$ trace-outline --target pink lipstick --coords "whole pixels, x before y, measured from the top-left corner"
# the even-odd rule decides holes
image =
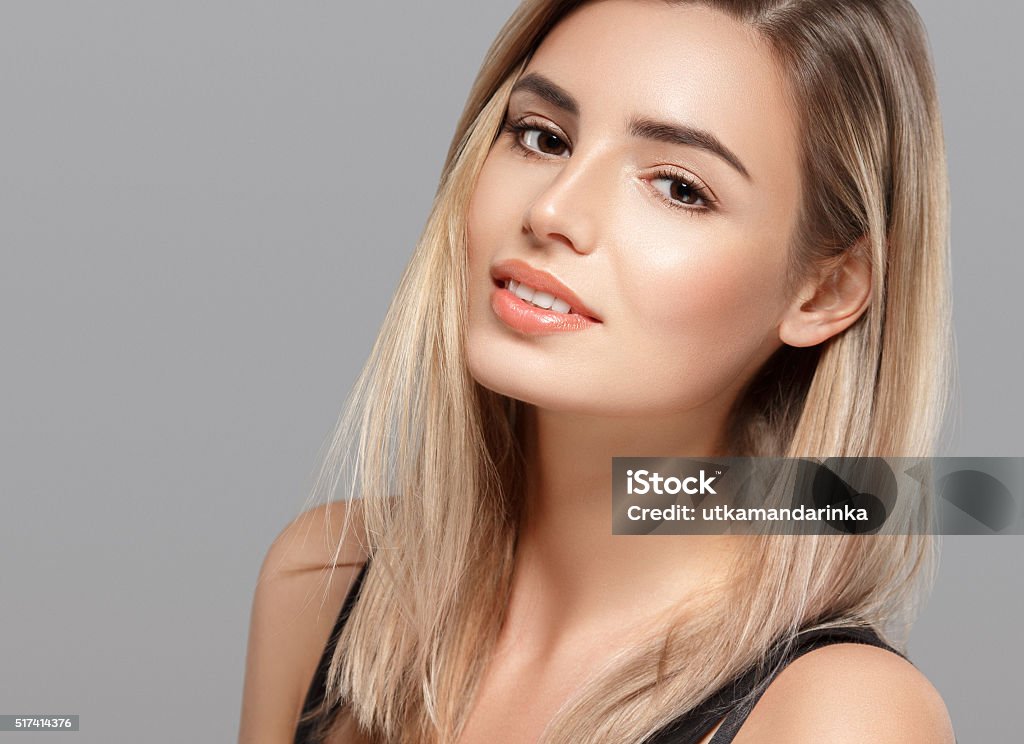
[[[582,330],[600,324],[602,320],[573,291],[549,273],[536,269],[517,259],[511,259],[499,263],[492,267],[491,274],[495,285],[491,297],[491,306],[496,315],[511,328],[525,334],[539,335]]]

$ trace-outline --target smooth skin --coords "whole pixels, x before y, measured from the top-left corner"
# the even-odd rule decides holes
[[[528,130],[501,134],[485,162],[470,206],[468,364],[479,384],[527,403],[523,449],[528,460],[527,517],[522,525],[507,617],[458,744],[535,742],[558,708],[617,651],[661,614],[719,578],[743,545],[743,537],[613,536],[608,508],[611,456],[710,456],[724,454],[723,433],[727,411],[750,377],[780,345],[813,346],[850,327],[867,308],[871,269],[856,258],[785,293],[785,264],[799,203],[800,179],[796,126],[784,77],[753,32],[717,11],[644,0],[602,0],[579,9],[550,33],[525,69],[569,94],[579,110],[574,114],[528,88],[513,92],[508,114]],[[791,664],[772,684],[734,740],[739,744],[862,744],[947,744],[955,739],[940,695],[916,668],[888,651],[844,643],[811,652]],[[301,702],[348,586],[365,557],[350,539],[342,550],[353,567],[339,571],[320,615],[302,604],[334,554],[322,541],[305,541],[300,551],[281,547],[300,534],[323,535],[344,505],[334,505],[333,516],[314,509],[284,531],[267,555],[253,607],[240,742],[291,742]],[[580,332],[531,337],[509,328],[491,310],[492,265],[513,257],[548,272],[570,287],[604,322]],[[747,174],[705,149],[630,136],[630,118],[653,119],[707,130],[739,160]]]

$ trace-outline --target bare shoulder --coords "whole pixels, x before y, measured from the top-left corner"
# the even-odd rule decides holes
[[[291,741],[308,687],[336,620],[345,596],[367,558],[367,542],[361,517],[360,501],[332,502],[305,511],[284,527],[267,550],[255,588],[250,622],[239,738],[240,744]]]
[[[939,693],[925,676],[908,661],[886,650],[863,644],[841,643],[819,648],[796,659],[771,684],[736,737],[736,744],[783,741],[799,744],[827,741],[833,744],[851,744],[868,741],[878,744],[954,744],[955,738],[947,709]]]
[[[357,499],[350,501],[335,501],[320,505],[303,512],[282,529],[271,545],[261,569],[261,578],[272,578],[281,574],[321,570],[334,566],[360,565],[365,562],[367,555],[367,542],[362,516],[362,501]]]

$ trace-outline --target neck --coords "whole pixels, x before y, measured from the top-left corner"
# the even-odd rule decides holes
[[[513,595],[550,634],[548,641],[578,631],[585,634],[596,625],[648,616],[677,605],[688,594],[720,575],[737,543],[728,536],[612,535],[612,457],[645,456],[720,457],[725,415],[696,412],[689,416],[602,418],[525,406],[521,432],[527,468],[527,485],[518,541]]]

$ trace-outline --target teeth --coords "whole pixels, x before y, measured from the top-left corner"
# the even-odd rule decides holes
[[[543,309],[549,309],[564,314],[572,313],[571,306],[563,300],[555,297],[549,293],[541,291],[513,280],[508,280],[507,289],[521,299]]]
[[[522,299],[531,303],[536,292],[536,290],[526,285],[519,284],[514,291],[514,294],[521,299]]]
[[[532,303],[544,309],[550,309],[551,306],[554,300],[554,296],[546,292],[536,291],[532,299]]]

